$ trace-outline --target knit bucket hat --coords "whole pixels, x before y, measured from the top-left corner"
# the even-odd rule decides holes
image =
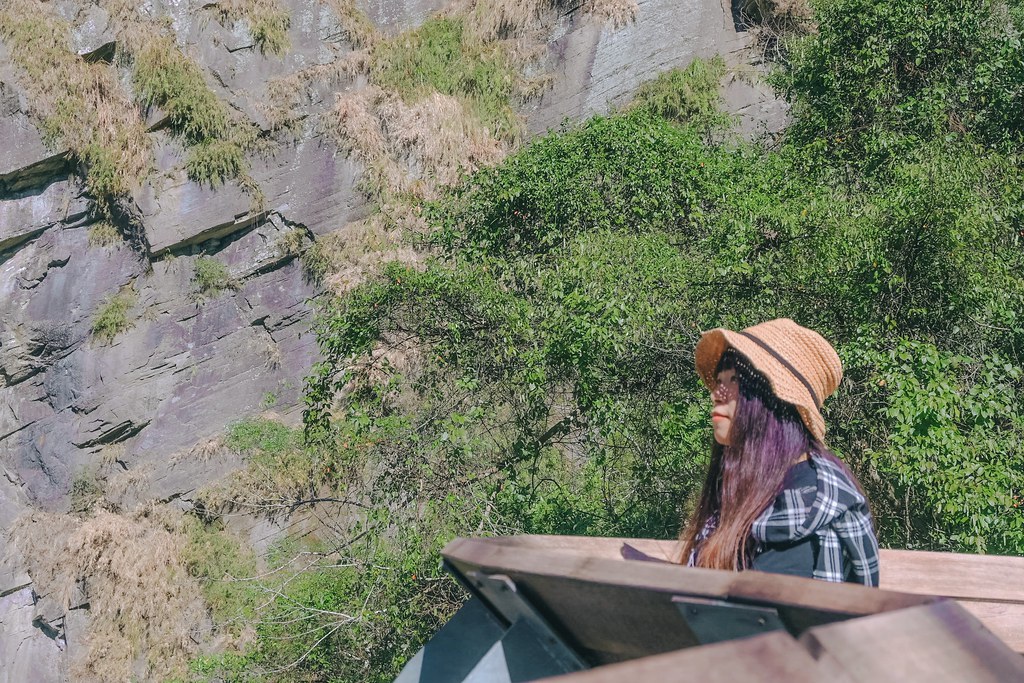
[[[776,397],[795,406],[808,430],[819,440],[823,441],[826,427],[820,411],[823,401],[835,391],[843,377],[841,361],[833,347],[818,333],[799,325],[792,320],[783,318],[769,321],[735,332],[720,327],[703,333],[695,349],[696,370],[710,391],[715,387],[715,370],[726,348],[733,348],[747,358],[750,363],[766,377]]]

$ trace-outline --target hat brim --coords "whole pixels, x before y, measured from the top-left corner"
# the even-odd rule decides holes
[[[751,365],[766,377],[776,397],[795,406],[808,430],[820,441],[824,441],[826,425],[814,398],[804,385],[778,360],[770,353],[746,337],[725,328],[716,328],[703,334],[695,349],[695,362],[697,373],[709,391],[715,388],[717,366],[726,349],[733,348],[747,358]]]

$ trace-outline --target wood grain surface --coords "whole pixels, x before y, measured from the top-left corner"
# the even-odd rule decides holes
[[[1013,649],[1024,653],[1024,558],[915,551],[881,550],[881,584],[884,591],[955,598],[969,612]],[[575,580],[599,581],[607,578],[656,591],[682,590],[684,586],[671,568],[648,569],[678,559],[678,542],[664,540],[528,535],[482,539],[458,539],[445,550],[461,555],[468,552],[473,563],[486,560],[500,565],[511,554],[527,558],[522,552],[538,552],[545,556],[531,556],[553,573],[570,572]],[[821,591],[805,587],[805,580],[776,576],[767,581],[751,577],[764,576],[754,572],[732,573],[690,569],[683,581],[692,594],[723,597],[732,596],[757,602],[779,600],[789,604],[789,617],[798,630],[814,627],[817,614],[812,610],[810,619],[801,620],[800,607],[810,605],[840,612],[853,606],[858,599],[847,592],[837,599],[818,602]],[[861,606],[855,613],[866,614],[887,609],[885,601],[874,600]],[[824,589],[831,594],[835,586]],[[519,563],[519,569],[530,569]]]
[[[608,665],[586,671],[544,679],[544,683],[661,683],[668,681],[703,683],[765,683],[781,681],[788,683],[823,683],[817,672],[817,665],[805,648],[785,633],[773,633],[747,639],[673,652],[624,663]],[[842,677],[829,680],[828,683],[853,683],[848,679]]]
[[[820,680],[829,681],[835,675],[845,675],[860,683],[887,681],[906,683],[1005,683],[1024,681],[1024,657],[1013,651],[954,600],[946,600],[931,604],[847,621],[813,629],[802,636],[801,641],[817,661]]]

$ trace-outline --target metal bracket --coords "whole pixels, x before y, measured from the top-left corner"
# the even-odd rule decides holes
[[[567,673],[589,668],[585,662],[567,645],[529,601],[518,590],[516,585],[508,576],[501,574],[486,574],[472,570],[465,575],[474,590],[515,629],[527,627],[532,631],[536,641],[550,656],[553,661]]]
[[[702,645],[718,642],[743,638],[778,630],[786,630],[775,608],[754,606],[686,596],[674,596],[671,601],[676,605],[687,624]]]

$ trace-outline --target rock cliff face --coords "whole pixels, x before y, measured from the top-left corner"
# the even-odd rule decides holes
[[[132,494],[135,500],[157,499],[188,507],[191,493],[238,463],[185,457],[195,445],[223,433],[227,424],[273,406],[288,419],[297,419],[304,376],[316,354],[309,302],[318,295],[296,256],[302,247],[338,230],[370,211],[358,187],[360,164],[341,153],[318,120],[338,91],[359,86],[358,81],[307,85],[294,137],[273,136],[267,118],[268,82],[308,67],[334,62],[351,52],[340,20],[322,0],[287,0],[290,49],[281,57],[262,55],[243,26],[223,25],[201,0],[150,0],[139,10],[171,24],[181,47],[196,58],[217,95],[274,141],[251,159],[251,176],[263,194],[259,204],[234,181],[213,188],[190,181],[182,168],[184,149],[163,127],[159,111],[147,112],[156,167],[122,209],[121,238],[107,244],[96,238],[100,217],[70,154],[45,142],[22,77],[11,60],[13,46],[0,44],[0,298],[0,522],[6,530],[28,509],[69,510],[74,488],[102,462],[146,475]],[[748,38],[734,27],[731,11],[712,0],[641,0],[634,23],[617,29],[577,11],[560,17],[551,28],[545,67],[553,76],[553,87],[521,110],[533,134],[623,104],[641,81],[698,57],[722,54],[734,65],[745,63]],[[7,552],[0,576],[0,681],[61,681],[68,676],[64,652],[83,611],[49,607],[16,553]],[[71,26],[73,47],[82,55],[110,54],[117,38],[103,5],[84,0],[63,0],[53,3]],[[726,99],[746,131],[779,128],[785,111],[762,87],[734,77],[726,87]],[[439,0],[369,1],[360,8],[388,35],[413,27],[443,7]],[[218,293],[201,293],[195,266],[211,257],[226,266],[233,287]],[[106,338],[94,331],[102,309],[124,294],[126,329]]]

